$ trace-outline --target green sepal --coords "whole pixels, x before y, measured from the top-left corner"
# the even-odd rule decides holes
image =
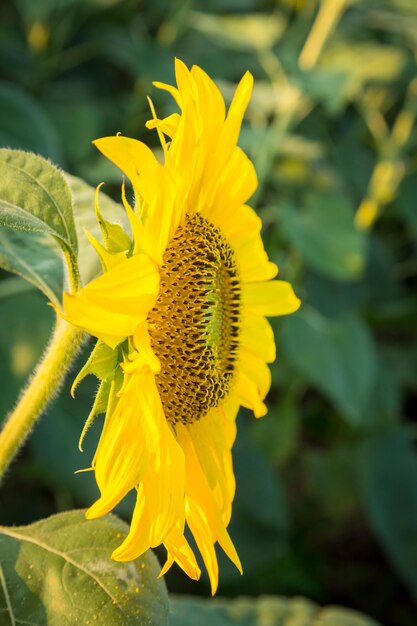
[[[118,397],[117,394],[123,383],[123,372],[118,364],[117,354],[118,350],[112,350],[102,342],[98,341],[88,360],[74,381],[73,388],[88,374],[93,374],[98,377],[101,381],[96,394],[93,405],[82,430],[78,444],[80,451],[83,451],[82,447],[84,439],[89,429],[96,417],[102,413],[111,413]],[[110,365],[110,360],[114,356],[109,354],[110,350],[115,356],[116,361],[113,367],[109,367],[105,376],[106,367]],[[106,365],[106,358],[108,362]]]
[[[112,386],[112,380],[102,380],[96,393],[93,405],[82,430],[79,440],[78,446],[80,451],[83,452],[83,442],[87,432],[97,416],[106,412],[110,393]]]
[[[81,381],[88,375],[92,374],[102,381],[111,379],[113,377],[118,365],[118,349],[113,350],[99,339],[85,364],[77,375],[71,387],[71,395],[74,396],[75,391]]]
[[[95,205],[96,217],[101,230],[104,248],[111,254],[115,254],[127,251],[131,248],[132,242],[130,238],[120,224],[110,222],[104,218],[99,209],[98,198],[98,192],[100,188],[98,186]]]

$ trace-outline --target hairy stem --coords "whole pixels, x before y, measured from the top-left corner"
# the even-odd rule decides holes
[[[17,406],[8,417],[0,434],[0,481],[7,468],[26,439],[37,419],[57,393],[71,364],[81,345],[85,334],[81,331],[63,320],[58,318],[53,336],[26,389],[21,396]]]

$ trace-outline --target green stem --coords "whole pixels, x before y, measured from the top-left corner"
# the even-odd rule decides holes
[[[0,434],[0,481],[7,468],[26,439],[37,419],[56,394],[69,368],[81,345],[85,334],[75,327],[58,318],[55,331],[43,357],[39,363],[31,380],[22,395],[16,407],[8,417]]]

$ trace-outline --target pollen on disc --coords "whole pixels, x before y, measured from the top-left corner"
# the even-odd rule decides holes
[[[198,214],[192,214],[178,229],[165,252],[160,273],[160,291],[155,305],[148,315],[149,329],[153,349],[161,363],[161,370],[156,379],[166,417],[173,425],[177,422],[188,424],[198,420],[212,408],[217,407],[228,394],[232,382],[239,341],[239,328],[241,297],[239,277],[234,252],[219,229]]]

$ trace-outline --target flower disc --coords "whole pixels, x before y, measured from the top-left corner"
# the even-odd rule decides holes
[[[190,424],[200,419],[212,408],[216,408],[229,391],[233,376],[239,337],[239,317],[241,296],[237,266],[233,251],[219,229],[198,214],[187,217],[184,225],[178,228],[165,253],[160,271],[160,287],[157,301],[148,318],[152,348],[161,363],[161,373],[155,376],[166,418],[173,424],[180,421],[184,424]]]

